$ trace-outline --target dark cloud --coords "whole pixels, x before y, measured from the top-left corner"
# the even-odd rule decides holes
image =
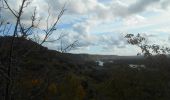
[[[162,0],[161,5],[162,9],[167,9],[168,8],[170,4],[170,0]]]
[[[145,9],[149,6],[150,6],[155,3],[159,3],[161,1],[159,0],[138,0],[137,2],[133,4],[128,7],[128,10],[130,14],[133,14],[145,11]]]
[[[126,5],[116,4],[115,7],[111,8],[115,10],[113,10],[114,15],[122,17],[126,17],[131,15],[134,14],[138,14],[146,10],[146,8],[156,3],[159,3],[161,1],[159,0],[137,0],[136,2],[131,4],[127,6]]]

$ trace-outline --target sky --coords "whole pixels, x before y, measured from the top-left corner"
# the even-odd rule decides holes
[[[58,29],[51,37],[51,39],[58,37],[61,32],[68,35],[62,39],[66,45],[76,40],[78,40],[75,48],[70,51],[72,53],[87,53],[92,54],[115,55],[135,55],[139,52],[141,52],[139,48],[134,46],[129,45],[124,37],[125,35],[130,33],[132,34],[136,34],[140,33],[148,39],[150,44],[157,44],[166,46],[170,46],[170,0],[32,0],[30,7],[26,8],[23,17],[23,22],[29,23],[30,14],[33,10],[34,7],[36,7],[38,16],[43,19],[41,25],[42,29],[46,25],[44,21],[45,21],[48,15],[48,10],[50,7],[50,14],[51,12],[50,20],[51,22],[55,19],[61,8],[65,5],[66,10],[60,21],[57,25]],[[60,42],[54,43],[48,43],[44,45],[51,49],[58,50]],[[10,4],[13,9],[17,9],[16,5],[20,5],[20,0],[8,0]],[[5,18],[9,20],[15,19],[10,15],[8,11],[3,12]]]

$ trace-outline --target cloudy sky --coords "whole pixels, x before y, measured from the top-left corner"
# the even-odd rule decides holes
[[[45,19],[48,13],[47,12],[50,5],[51,20],[53,20],[65,3],[67,9],[63,16],[58,25],[58,29],[55,34],[51,37],[56,39],[61,32],[68,34],[63,41],[67,44],[73,41],[78,40],[77,46],[70,52],[75,53],[103,54],[126,55],[136,55],[140,50],[139,48],[132,46],[128,45],[124,38],[125,34],[130,33],[136,34],[140,33],[148,38],[149,42],[152,43],[164,45],[169,46],[170,42],[170,0],[33,0],[31,5],[25,12],[25,17],[28,17],[30,12],[31,12],[33,7],[37,7],[38,16]],[[49,48],[54,49],[58,49],[58,43],[50,43],[46,44]],[[17,0],[9,0],[11,5],[19,5],[19,0],[17,2],[13,2]],[[16,8],[16,6],[13,7]]]

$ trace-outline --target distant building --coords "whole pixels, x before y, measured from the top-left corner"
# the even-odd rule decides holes
[[[97,62],[96,60],[97,66],[104,66],[104,62],[99,60]]]
[[[141,65],[129,64],[129,67],[132,68],[145,68],[145,65]]]
[[[113,60],[111,60],[107,62],[111,63],[115,63],[114,62]]]

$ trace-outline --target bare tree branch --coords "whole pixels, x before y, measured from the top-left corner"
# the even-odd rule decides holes
[[[14,49],[13,48],[16,34],[17,36],[18,34],[17,35],[18,29],[18,27],[21,20],[21,15],[22,17],[24,7],[26,7],[25,4],[27,5],[28,0],[22,0],[21,7],[20,5],[19,10],[17,13],[14,9],[13,11],[12,9],[9,5],[7,1],[8,0],[2,0],[4,1],[6,5],[8,10],[16,17],[16,22],[14,30],[12,37],[11,44],[10,45],[9,60],[9,66],[7,68],[7,75],[11,78],[12,77],[11,73],[11,69],[13,65],[12,66],[13,62],[13,51]],[[10,100],[11,98],[11,89],[12,85],[10,81],[8,81],[6,87],[6,89],[5,100]]]
[[[48,40],[49,37],[53,34],[56,29],[57,31],[57,28],[56,27],[59,21],[64,13],[66,9],[65,10],[65,5],[64,5],[61,10],[58,16],[57,17],[56,21],[54,21],[54,23],[50,26],[52,27],[49,27],[49,23],[50,13],[50,8],[49,6],[48,13],[48,14],[46,22],[47,25],[45,31],[44,29],[45,35],[41,42],[39,42],[40,38],[38,38],[38,44],[39,43],[41,45],[42,45],[46,42],[54,42],[59,40],[63,37],[65,36],[59,36],[59,38],[55,40]],[[23,57],[25,57],[36,47],[34,47],[30,49],[24,54],[23,53]],[[35,34],[34,37],[35,38]],[[36,40],[37,41],[36,39],[33,40]]]
[[[9,9],[12,14],[16,17],[18,17],[16,13],[15,13],[13,9],[12,11],[12,9],[9,5],[7,1],[8,0],[3,0],[5,3],[7,7],[6,9]]]
[[[57,29],[56,26],[58,23],[60,19],[64,13],[66,9],[65,10],[65,5],[64,5],[59,14],[56,20],[53,25],[49,28],[48,27],[49,27],[47,24],[47,29],[45,31],[44,29],[45,35],[45,36],[41,43],[39,44],[41,45],[46,42],[48,38],[52,35],[55,30]],[[50,16],[50,13],[47,19],[47,22]],[[47,23],[48,25],[48,22]]]
[[[72,43],[65,47],[63,47],[63,43],[61,39],[60,49],[61,53],[66,53],[72,49],[76,47],[76,42],[77,44],[78,40],[76,40]]]

